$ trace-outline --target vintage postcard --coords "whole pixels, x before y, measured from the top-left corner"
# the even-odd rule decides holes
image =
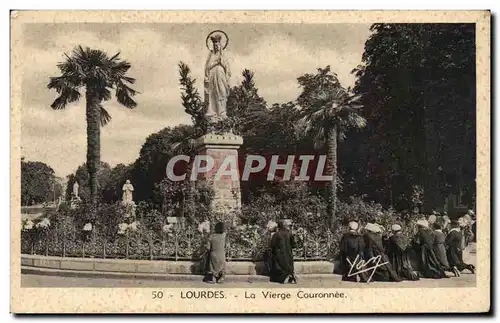
[[[16,313],[390,313],[489,312],[490,306],[490,11],[248,11],[189,11],[16,11],[11,13],[11,189],[11,312]]]

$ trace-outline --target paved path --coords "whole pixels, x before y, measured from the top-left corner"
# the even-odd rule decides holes
[[[169,288],[281,288],[392,288],[417,288],[472,287],[476,286],[476,276],[465,270],[460,277],[452,277],[445,279],[422,279],[416,282],[406,281],[398,283],[374,282],[368,284],[360,283],[342,282],[340,275],[302,275],[298,277],[300,283],[296,285],[269,283],[266,277],[238,276],[228,277],[225,283],[221,285],[206,284],[201,281],[201,276],[189,275],[174,275],[170,276],[156,275],[149,277],[134,278],[130,277],[116,277],[103,273],[103,277],[90,277],[83,275],[79,278],[77,272],[71,277],[58,275],[56,270],[45,270],[47,274],[35,274],[29,273],[21,275],[21,287],[57,287],[61,288],[68,287],[106,288],[113,287],[141,287],[154,288],[158,287]],[[476,248],[475,243],[469,246],[468,251],[464,256],[464,261],[476,265]]]
[[[476,283],[476,276],[465,272],[458,278],[453,277],[446,279],[423,279],[417,282],[404,281],[400,283],[395,283],[375,282],[367,284],[363,283],[342,282],[339,275],[323,276],[300,276],[298,285],[285,284],[285,285],[272,283],[265,281],[261,278],[257,279],[247,278],[242,280],[243,276],[231,281],[231,277],[228,277],[225,283],[220,285],[207,284],[193,279],[181,280],[128,279],[112,278],[82,278],[39,275],[23,274],[21,277],[21,283],[22,287],[85,287],[89,288],[130,287],[141,287],[154,288],[158,287],[169,288],[277,288],[392,288],[396,287],[401,288],[417,288],[430,287],[434,288],[451,287],[474,287]]]

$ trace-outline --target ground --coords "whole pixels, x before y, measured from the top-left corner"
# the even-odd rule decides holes
[[[133,279],[103,278],[84,278],[23,274],[21,277],[21,287],[85,287],[89,288],[130,287],[143,287],[154,288],[158,287],[169,288],[278,288],[362,288],[381,288],[385,287],[412,288],[418,288],[429,287],[433,288],[454,287],[474,287],[476,284],[476,276],[464,271],[460,277],[451,277],[447,279],[423,279],[416,282],[404,281],[400,283],[393,283],[375,282],[367,284],[361,283],[342,282],[339,275],[324,276],[326,275],[299,276],[299,281],[297,285],[287,284],[283,285],[279,284],[271,283],[260,278],[259,279],[243,277],[229,277],[225,283],[220,285],[215,285],[203,283],[201,279],[196,281],[191,278],[182,280]]]
[[[368,284],[362,283],[342,282],[340,275],[299,275],[297,284],[280,284],[270,283],[266,277],[260,276],[233,276],[227,277],[226,282],[219,286],[201,282],[201,276],[189,275],[180,275],[156,276],[137,278],[114,277],[104,273],[102,277],[97,276],[87,277],[71,277],[60,275],[54,270],[39,270],[47,274],[21,274],[21,287],[73,287],[100,288],[118,287],[177,288],[298,288],[395,288],[415,288],[476,287],[476,275],[464,270],[460,277],[452,277],[445,279],[422,279],[418,281],[405,281],[398,283],[374,282]],[[476,264],[476,253],[475,244],[471,244],[470,251],[464,259],[467,263]]]

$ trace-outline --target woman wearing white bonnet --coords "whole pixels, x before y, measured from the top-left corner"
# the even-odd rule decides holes
[[[442,268],[440,263],[434,251],[433,243],[434,239],[431,230],[429,230],[429,224],[426,219],[421,219],[416,222],[418,229],[415,240],[419,246],[418,255],[419,260],[420,258],[420,270],[422,277],[427,278],[439,279],[440,278],[446,278],[448,277]]]
[[[378,281],[393,281],[398,282],[403,280],[399,276],[394,270],[390,262],[388,257],[385,253],[384,246],[381,233],[381,227],[377,224],[371,223],[367,223],[365,227],[366,233],[364,234],[365,250],[365,255],[364,260],[367,261],[375,257],[381,257],[381,263],[387,263],[384,265],[376,268],[373,276],[373,280]]]
[[[398,224],[394,224],[391,226],[391,230],[394,232],[398,232],[401,231],[402,227]]]
[[[348,226],[350,230],[350,231],[354,231],[358,232],[357,231],[359,227],[359,226],[358,222],[354,221],[350,221],[348,225]]]
[[[473,223],[473,221],[470,215],[468,214],[467,214],[462,217],[458,219],[460,226],[462,229],[462,244],[464,249],[467,247],[473,235],[473,233],[471,227]]]
[[[416,222],[417,226],[418,226],[422,228],[427,228],[427,229],[429,228],[429,224],[427,220],[423,219],[421,219]]]
[[[359,225],[357,221],[353,220],[348,223],[349,231],[345,232],[342,237],[339,245],[340,257],[340,262],[339,271],[342,275],[342,280],[345,281],[358,282],[356,281],[366,282],[368,278],[366,272],[359,273],[355,275],[352,275],[351,270],[351,265],[362,259],[363,255],[364,247],[363,237],[358,233]]]
[[[433,214],[429,216],[428,220],[428,224],[431,225],[436,222],[437,218],[437,215],[435,214]]]
[[[372,223],[367,223],[364,228],[367,232],[368,231],[375,233],[380,233],[381,231],[381,229],[379,225]]]
[[[394,224],[390,227],[394,234],[390,236],[387,242],[387,253],[390,262],[393,268],[400,277],[405,280],[409,280],[413,281],[420,280],[418,276],[413,270],[410,259],[408,255],[407,249],[409,244],[407,238],[401,233],[402,227],[398,224]]]

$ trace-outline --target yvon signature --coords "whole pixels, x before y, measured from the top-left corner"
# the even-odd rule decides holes
[[[388,264],[388,262],[380,263],[382,261],[382,257],[379,255],[371,258],[367,261],[360,259],[359,255],[357,255],[353,264],[348,258],[347,260],[350,266],[350,269],[347,277],[351,277],[365,272],[372,271],[369,277],[366,282],[368,283],[371,281],[374,274],[377,268]]]

